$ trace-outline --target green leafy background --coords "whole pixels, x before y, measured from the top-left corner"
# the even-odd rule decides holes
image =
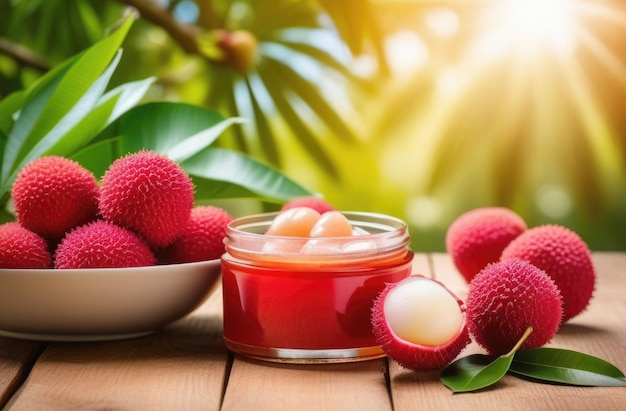
[[[100,174],[110,160],[130,149],[152,144],[164,152],[171,150],[192,174],[202,201],[223,201],[235,214],[272,209],[290,197],[315,191],[340,208],[382,212],[406,219],[411,229],[414,250],[443,250],[445,231],[452,220],[464,211],[478,206],[497,205],[514,208],[531,226],[548,223],[564,224],[578,232],[593,250],[623,250],[626,245],[626,123],[622,102],[626,96],[626,50],[622,39],[626,33],[626,8],[622,2],[579,2],[557,15],[572,17],[575,47],[563,54],[550,42],[561,26],[555,19],[544,37],[535,36],[532,50],[509,30],[513,26],[495,2],[415,1],[190,1],[0,0],[0,148],[4,154],[2,162],[3,204],[11,177],[28,159],[47,153],[70,154]],[[216,40],[219,32],[249,31],[258,43],[258,61],[245,73],[221,62]],[[485,54],[481,48],[494,29],[498,39],[512,41]],[[129,5],[138,9],[142,15],[126,28],[122,16]]]

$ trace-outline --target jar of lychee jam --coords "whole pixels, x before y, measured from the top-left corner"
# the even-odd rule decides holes
[[[269,361],[299,363],[349,362],[378,358],[384,355],[373,336],[370,317],[373,301],[388,283],[398,282],[410,275],[413,254],[408,247],[410,239],[406,224],[399,219],[379,214],[360,212],[342,212],[353,228],[353,235],[334,237],[301,237],[266,234],[278,213],[267,213],[238,218],[228,225],[225,239],[226,251],[222,258],[223,277],[223,305],[224,337],[227,348],[238,354]]]

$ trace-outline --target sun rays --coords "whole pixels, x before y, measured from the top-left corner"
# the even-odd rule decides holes
[[[429,99],[424,109],[409,121],[412,132],[401,144],[403,152],[412,152],[411,163],[402,168],[390,153],[383,168],[392,163],[388,177],[413,185],[414,191],[407,201],[407,211],[419,200],[430,199],[448,210],[439,214],[439,223],[431,221],[427,224],[445,226],[446,213],[455,214],[459,208],[485,201],[521,208],[539,220],[574,221],[586,213],[615,212],[625,197],[626,122],[621,108],[626,96],[626,46],[622,45],[626,29],[626,9],[620,2],[576,0],[502,0],[476,2],[476,7],[455,8],[455,2],[449,2],[445,13],[438,9],[437,18],[428,19],[426,27],[436,33],[445,32],[446,41],[462,45],[449,61],[437,61],[439,44],[427,44],[426,60],[414,69],[413,76],[433,85],[428,94],[415,97]],[[423,222],[415,220],[417,226],[424,226]]]

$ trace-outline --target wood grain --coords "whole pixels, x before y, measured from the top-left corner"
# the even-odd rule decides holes
[[[346,364],[312,365],[291,365],[267,363],[232,356],[227,353],[222,340],[222,301],[219,289],[208,301],[191,315],[151,336],[126,341],[91,343],[41,343],[0,338],[0,409],[12,410],[196,410],[334,410],[528,410],[618,410],[626,407],[626,388],[576,387],[541,384],[507,376],[491,388],[476,393],[452,394],[439,380],[439,371],[422,372],[405,370],[392,361],[383,359]],[[550,345],[584,352],[607,360],[626,372],[626,253],[594,253],[594,261],[598,276],[597,289],[590,305],[586,311],[563,326]],[[467,285],[446,254],[416,254],[412,273],[425,275],[439,280],[464,299],[467,294]],[[473,342],[461,355],[484,351]]]
[[[392,409],[387,390],[385,376],[386,360],[376,360],[347,364],[303,365],[285,365],[254,362],[237,357],[234,362],[224,400],[223,410],[249,410],[260,411],[297,410],[301,411],[336,410],[362,410],[383,411]]]
[[[91,343],[51,343],[35,365],[24,386],[9,405],[9,410],[65,410],[69,409],[136,410],[219,410],[227,366],[227,354],[221,336],[221,292],[218,291],[193,315],[169,326],[152,336],[124,341]]]
[[[8,338],[0,337],[0,409],[4,406],[26,377],[30,371],[31,366],[45,346],[43,343],[28,341],[24,341]]]

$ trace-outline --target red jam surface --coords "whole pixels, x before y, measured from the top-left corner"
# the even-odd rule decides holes
[[[222,258],[223,273],[224,335],[228,347],[235,352],[270,358],[274,349],[299,350],[347,350],[367,348],[378,348],[372,332],[370,317],[373,300],[385,287],[386,283],[397,282],[410,275],[413,254],[407,247],[409,239],[404,223],[386,216],[364,213],[346,213],[352,224],[370,233],[359,235],[358,240],[375,246],[344,248],[347,243],[353,244],[355,237],[339,237],[318,240],[319,249],[301,252],[310,239],[297,237],[288,238],[263,234],[275,213],[236,220],[229,226],[226,239],[227,252]],[[290,241],[290,247],[279,247],[277,252],[267,252],[266,241]],[[353,251],[339,252],[342,248]]]

